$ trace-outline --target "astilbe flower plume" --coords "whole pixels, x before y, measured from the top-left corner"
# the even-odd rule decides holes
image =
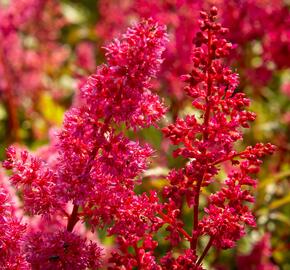
[[[64,123],[64,129],[60,132],[58,145],[61,150],[59,158],[61,166],[59,171],[60,181],[67,200],[72,200],[77,204],[83,204],[85,216],[92,215],[91,211],[95,212],[95,217],[111,217],[121,199],[126,197],[132,192],[136,178],[148,165],[147,159],[153,152],[148,145],[141,145],[137,142],[131,141],[121,133],[117,133],[111,124],[124,122],[128,126],[136,128],[150,125],[164,114],[164,108],[156,95],[149,91],[149,79],[157,73],[161,60],[161,54],[164,49],[164,44],[166,40],[165,29],[150,21],[144,21],[138,25],[128,30],[120,41],[116,41],[107,47],[108,55],[108,65],[104,65],[98,68],[97,73],[91,76],[81,90],[84,106],[80,108],[73,108],[66,115]],[[105,222],[110,221],[105,218]]]
[[[124,123],[129,128],[135,129],[152,125],[163,116],[165,109],[157,95],[151,92],[151,79],[156,75],[162,61],[161,57],[167,38],[165,27],[158,25],[152,20],[145,20],[127,30],[123,36],[106,47],[108,63],[98,67],[96,73],[90,76],[80,91],[80,101],[66,113],[62,129],[58,133],[53,145],[39,153],[39,158],[23,150],[10,147],[7,151],[7,159],[2,165],[7,169],[12,169],[11,182],[21,191],[25,212],[34,215],[40,215],[51,222],[51,226],[55,227],[53,220],[63,219],[67,226],[60,222],[56,230],[48,230],[50,222],[39,228],[28,231],[25,238],[24,251],[27,262],[31,264],[32,269],[97,269],[100,265],[100,248],[94,243],[90,243],[74,231],[75,226],[79,220],[88,223],[92,230],[107,225],[109,234],[117,234],[120,252],[109,260],[112,267],[117,263],[117,268],[124,261],[123,267],[151,265],[155,264],[151,252],[156,246],[151,238],[150,232],[155,231],[161,226],[160,219],[155,215],[161,208],[156,193],[136,195],[133,190],[139,182],[139,176],[147,167],[149,163],[148,158],[154,153],[149,145],[132,141],[119,131],[120,124]],[[130,259],[129,246],[136,247],[136,254]],[[73,204],[71,214],[68,214],[66,204]],[[136,244],[146,236],[142,248]],[[54,158],[49,159],[47,152]]]
[[[245,235],[245,225],[254,226],[255,222],[253,215],[245,202],[253,203],[254,198],[249,189],[256,186],[256,182],[250,175],[258,172],[261,162],[260,158],[267,154],[272,154],[275,148],[272,144],[250,146],[241,152],[237,152],[234,147],[235,142],[242,139],[242,128],[249,128],[248,122],[255,120],[255,114],[246,110],[250,102],[244,93],[237,92],[238,76],[223,64],[222,59],[228,56],[232,48],[232,44],[223,37],[228,31],[216,22],[217,9],[212,7],[209,14],[201,11],[200,30],[196,35],[195,44],[192,54],[193,69],[189,74],[182,77],[187,84],[184,90],[192,100],[192,105],[200,112],[199,116],[195,115],[186,116],[185,119],[179,119],[174,123],[163,129],[164,134],[176,145],[181,145],[174,152],[174,156],[182,156],[189,160],[184,168],[172,171],[168,176],[170,185],[165,187],[163,194],[167,200],[165,204],[166,214],[172,220],[177,220],[169,227],[171,243],[175,245],[181,240],[181,233],[188,239],[188,235],[181,231],[183,224],[179,217],[184,197],[189,207],[193,207],[193,227],[190,245],[194,255],[197,254],[198,239],[202,236],[209,236],[209,242],[199,258],[192,261],[198,267],[211,246],[224,249],[233,247],[238,239]],[[221,190],[209,196],[208,205],[202,215],[199,208],[201,191],[217,179],[217,175],[223,162],[231,162],[232,166],[225,181],[221,184]]]

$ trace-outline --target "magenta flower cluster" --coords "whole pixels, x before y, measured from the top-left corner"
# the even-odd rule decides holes
[[[1,188],[0,199],[2,203],[0,225],[0,247],[4,252],[4,261],[0,256],[4,269],[117,269],[141,269],[148,270],[171,269],[203,269],[203,260],[212,246],[221,249],[232,248],[245,233],[246,226],[255,226],[255,219],[248,205],[255,200],[251,192],[257,181],[251,177],[259,171],[263,156],[274,152],[275,148],[272,144],[249,146],[243,151],[235,151],[235,143],[243,138],[243,128],[249,128],[248,122],[255,120],[255,114],[246,109],[250,102],[246,95],[237,91],[238,75],[232,72],[223,59],[229,56],[233,45],[224,38],[228,31],[217,22],[217,8],[212,7],[209,13],[200,12],[200,29],[196,34],[192,54],[188,55],[193,65],[190,73],[181,77],[186,84],[184,91],[191,100],[196,113],[177,120],[162,130],[164,134],[176,147],[174,157],[181,156],[188,161],[183,168],[173,169],[167,176],[168,183],[160,194],[154,190],[137,194],[134,189],[142,181],[142,174],[147,168],[154,151],[149,145],[130,139],[123,130],[137,130],[144,127],[157,126],[157,121],[164,116],[166,109],[159,97],[153,91],[153,80],[159,71],[168,38],[165,27],[149,19],[129,28],[125,34],[105,47],[107,63],[98,67],[95,73],[89,77],[80,90],[80,101],[65,114],[63,126],[46,151],[32,154],[26,150],[9,147],[3,167],[12,171],[10,182],[17,188],[23,207],[23,221],[16,217],[5,190]],[[95,236],[88,236],[88,229],[94,232],[100,229],[106,230],[107,234],[114,237],[116,246],[113,250],[105,249]],[[161,258],[157,258],[154,252],[159,245],[157,234],[163,229],[167,229],[171,249]],[[188,231],[182,222],[181,213],[184,200],[193,211],[192,230]],[[211,185],[220,187],[211,193],[202,209],[200,200],[204,189]],[[226,163],[226,180],[218,180],[218,174]],[[199,247],[202,236],[209,239],[206,248]],[[182,240],[188,243],[185,249],[176,249]],[[9,262],[14,257],[20,268]]]

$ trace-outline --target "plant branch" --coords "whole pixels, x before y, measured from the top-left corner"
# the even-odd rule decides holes
[[[211,237],[201,256],[200,257],[197,262],[197,266],[200,265],[202,261],[207,254],[212,245],[214,239],[215,238]]]
[[[163,213],[164,212],[159,211],[158,214],[160,215],[164,222],[169,223],[167,224],[173,225],[173,223],[174,223],[170,217]],[[183,228],[177,227],[176,229],[189,241],[191,241],[191,237]]]
[[[212,63],[211,47],[212,41],[212,34],[209,28],[208,33],[208,41],[207,45],[208,49],[208,60],[206,74],[207,72],[207,94],[205,99],[206,103],[206,110],[204,116],[204,122],[203,139],[205,142],[208,138],[208,126],[210,117],[210,113],[211,109],[209,98],[211,96],[212,86],[212,79],[210,75],[210,70]],[[202,183],[204,179],[205,174],[205,170],[201,178],[197,183],[196,189],[196,193],[194,199],[193,220],[193,226],[191,244],[191,248],[194,252],[196,254],[197,245],[198,239],[197,231],[198,227],[198,222],[199,200]]]
[[[74,227],[79,220],[78,214],[78,210],[79,206],[78,205],[74,205],[72,212],[68,220],[67,229],[67,231],[72,232]]]

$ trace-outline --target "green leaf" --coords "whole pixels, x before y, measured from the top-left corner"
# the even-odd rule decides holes
[[[280,212],[274,212],[276,213],[272,213],[270,216],[271,219],[279,221],[286,224],[290,229],[290,218],[289,216],[284,214]]]
[[[283,172],[282,172],[265,179],[265,180],[260,183],[259,184],[258,189],[260,190],[264,188],[270,184],[272,184],[278,182],[283,179],[290,176],[290,170],[288,170]]]
[[[280,199],[273,201],[269,206],[270,209],[272,210],[280,207],[285,205],[286,204],[290,203],[290,194],[288,194],[288,195]]]

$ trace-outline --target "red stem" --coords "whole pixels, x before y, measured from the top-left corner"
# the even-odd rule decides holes
[[[72,232],[73,229],[76,224],[79,220],[78,209],[79,211],[79,205],[74,204],[73,210],[68,220],[67,229],[68,231]],[[98,149],[99,148],[95,147],[92,152],[88,161],[87,162],[85,170],[83,174],[78,177],[82,178],[86,178],[88,174],[89,174],[92,167],[92,163],[94,160],[94,159],[98,152]],[[108,125],[106,124],[101,128],[104,128]],[[106,120],[110,121],[110,118]]]
[[[210,68],[212,64],[211,46],[212,40],[212,34],[209,28],[208,33],[208,54],[207,75],[207,94],[205,98],[206,104],[206,111],[204,117],[204,124],[203,139],[205,142],[208,138],[208,125],[210,117],[210,112],[211,110],[209,98],[211,96],[212,84],[212,79],[210,75]],[[198,222],[199,200],[202,183],[205,175],[205,170],[200,180],[197,182],[195,198],[194,197],[193,222],[193,227],[191,243],[191,248],[194,252],[196,254],[197,245],[198,239],[198,235],[197,231],[198,227]]]
[[[74,227],[79,220],[78,214],[78,210],[79,206],[78,205],[74,205],[72,212],[68,220],[67,229],[67,231],[72,232]]]
[[[197,262],[197,266],[199,266],[204,258],[207,254],[212,245],[214,239],[215,238],[211,237],[207,245],[202,254]]]
[[[163,213],[164,212],[159,211],[158,213],[165,222],[171,225],[173,225],[174,222],[172,221],[170,217]],[[189,241],[191,241],[191,237],[190,236],[183,228],[177,227],[177,230]]]
[[[212,38],[212,34],[210,30],[208,30],[208,57],[207,76],[207,94],[205,99],[206,101],[206,110],[204,118],[204,123],[205,129],[203,133],[204,140],[207,140],[208,136],[208,126],[210,114],[211,106],[210,108],[210,103],[208,99],[211,95],[212,85],[212,79],[210,75],[210,68],[212,64],[211,48]]]
[[[193,222],[193,227],[191,243],[191,248],[194,252],[196,254],[197,243],[198,239],[197,231],[198,227],[198,217],[199,203],[199,199],[201,186],[203,179],[203,178],[199,181],[198,181],[196,189],[197,189],[197,194],[194,199],[194,206],[193,215],[194,213]]]
[[[137,244],[135,244],[134,247],[135,252],[136,256],[137,265],[138,269],[139,269],[141,265],[140,264],[139,254],[139,250],[137,246]]]
[[[221,158],[221,159],[214,161],[216,162],[211,163],[211,165],[216,165],[220,163],[225,161],[232,160],[232,159],[241,155],[245,153],[245,151],[229,156],[225,157],[226,158]]]

